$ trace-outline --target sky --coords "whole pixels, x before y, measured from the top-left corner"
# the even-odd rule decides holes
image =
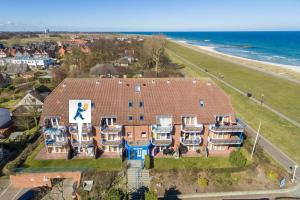
[[[0,5],[0,31],[43,31],[46,27],[53,31],[257,31],[280,30],[300,30],[300,0],[25,0],[3,0]]]

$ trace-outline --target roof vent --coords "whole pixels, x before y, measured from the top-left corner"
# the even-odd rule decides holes
[[[150,81],[153,83],[151,84],[155,84],[155,80]]]
[[[170,84],[171,83],[170,80],[167,80],[167,84]]]
[[[194,78],[192,82],[194,84],[196,84],[196,80]]]
[[[99,85],[100,83],[100,81],[98,79],[96,82],[96,85]]]
[[[212,84],[209,82],[207,82],[206,85],[209,86]]]
[[[66,83],[64,83],[63,82],[62,87],[66,87]]]
[[[134,89],[135,89],[135,92],[140,92],[141,90],[141,86],[140,85],[136,85]]]
[[[122,81],[120,80],[119,79],[118,84],[122,84]]]

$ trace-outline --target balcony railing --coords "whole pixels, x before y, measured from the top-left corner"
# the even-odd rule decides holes
[[[185,132],[189,133],[194,132],[196,132],[201,133],[203,130],[203,125],[201,124],[196,124],[194,125],[182,125],[182,131]]]
[[[224,125],[213,124],[209,126],[209,130],[211,130],[213,132],[244,132],[244,126],[240,125],[242,124],[236,123],[230,123],[232,124]]]
[[[44,134],[49,135],[59,135],[63,134],[66,130],[64,126],[59,126],[57,127],[43,127],[43,130]]]
[[[92,126],[90,125],[83,125],[82,128],[82,132],[85,133],[91,133],[92,131]],[[70,126],[69,128],[69,132],[73,134],[79,133],[78,132],[78,126]]]
[[[152,144],[156,146],[168,146],[172,144],[172,137],[170,136],[171,137],[163,138],[159,138],[161,139],[156,138],[152,138],[151,141]]]
[[[86,148],[90,147],[93,147],[94,146],[93,141],[94,140],[89,140],[87,141],[81,141],[81,146],[84,147],[88,147]],[[74,139],[70,141],[72,142],[71,143],[73,147],[78,147],[79,145],[79,141]]]
[[[104,145],[120,145],[122,143],[122,139],[106,140],[108,139],[101,139],[101,144]]]
[[[120,125],[112,125],[110,126],[103,126],[101,127],[101,131],[104,133],[118,133],[122,131],[122,126]]]
[[[180,138],[180,142],[184,145],[197,145],[201,144],[202,140],[203,139],[199,136],[195,137],[190,137],[186,138],[182,137]]]
[[[152,132],[157,133],[171,133],[173,129],[173,126],[172,125],[166,126],[162,126],[158,124],[155,124],[151,126]]]
[[[231,145],[239,145],[243,143],[243,137],[233,136],[234,137],[226,138],[222,138],[224,139],[218,138],[219,139],[214,138],[210,138],[209,136],[208,141],[209,142],[210,142],[214,144],[218,144]]]
[[[66,139],[63,141],[61,141],[53,139],[46,139],[45,143],[46,143],[47,146],[57,146],[61,147],[67,145],[67,143]]]

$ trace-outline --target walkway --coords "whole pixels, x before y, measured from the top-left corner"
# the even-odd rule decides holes
[[[128,160],[127,178],[128,190],[131,194],[133,200],[138,199],[143,199],[143,196],[145,192],[150,186],[150,179],[149,170],[144,169],[143,162],[142,160]]]
[[[217,76],[211,73],[206,71],[205,68],[202,67],[193,63],[177,54],[173,51],[169,49],[166,50],[170,51],[173,54],[178,58],[200,70],[205,73],[221,82],[225,85],[239,93],[244,95],[247,93],[245,92],[244,92],[230,84],[225,81]],[[282,113],[265,104],[262,104],[262,106],[266,108],[270,111],[282,118],[286,120],[292,124],[300,128],[300,123],[288,117]],[[251,100],[258,104],[261,104],[260,100],[255,99],[254,97],[250,97]]]

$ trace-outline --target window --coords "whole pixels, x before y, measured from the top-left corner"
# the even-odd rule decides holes
[[[142,101],[139,102],[139,107],[142,108],[144,107],[144,102]]]
[[[131,101],[128,102],[128,106],[129,108],[133,107],[133,102]]]
[[[133,120],[133,116],[128,116],[128,121],[132,121]]]
[[[143,138],[147,137],[147,133],[145,132],[141,132],[141,137]]]
[[[95,103],[93,101],[91,104],[91,108],[94,109],[95,107]]]
[[[205,105],[203,100],[200,100],[200,106],[201,108],[205,106],[203,105]]]
[[[140,115],[139,119],[141,120],[139,121],[144,121],[144,115]]]
[[[127,136],[128,138],[132,138],[132,132],[127,132]]]

